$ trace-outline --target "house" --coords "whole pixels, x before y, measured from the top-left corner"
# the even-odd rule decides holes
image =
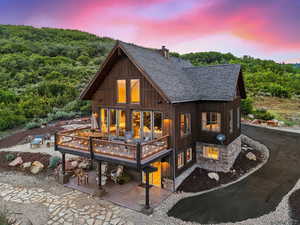
[[[56,135],[56,142],[55,149],[64,153],[78,155],[91,158],[95,161],[112,163],[125,166],[135,178],[143,182],[144,178],[142,169],[149,164],[159,169],[150,176],[150,183],[155,186],[174,190],[177,177],[186,170],[195,164],[208,170],[228,172],[232,166],[241,149],[240,100],[246,97],[241,66],[234,64],[195,67],[189,62],[169,55],[169,51],[164,46],[160,49],[150,49],[118,41],[107,57],[99,70],[81,94],[81,100],[91,100],[94,123],[94,130],[82,132],[78,130],[63,132]]]

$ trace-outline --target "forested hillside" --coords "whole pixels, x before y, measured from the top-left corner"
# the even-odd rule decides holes
[[[113,39],[105,38],[100,38],[94,35],[78,31],[46,28],[39,29],[27,26],[14,26],[0,25],[0,130],[11,128],[18,125],[28,124],[28,127],[33,126],[38,123],[47,122],[48,120],[71,117],[76,114],[87,113],[90,109],[89,104],[80,102],[76,99],[80,91],[89,78],[95,73],[105,56],[112,47],[114,43]],[[32,121],[36,121],[33,123],[28,123]]]
[[[101,38],[94,35],[78,31],[46,28],[39,29],[27,26],[20,26],[0,25],[0,131],[20,125],[32,127],[38,124],[52,120],[71,117],[89,113],[90,107],[88,103],[78,101],[77,98],[81,90],[89,79],[93,76],[114,44],[114,40],[107,38]],[[182,55],[176,53],[172,54],[189,60],[195,65],[201,65],[231,63],[242,63],[248,94],[253,95],[268,95],[289,98],[300,94],[300,69],[290,65],[278,64],[273,61],[256,59],[246,56],[241,59],[230,54],[223,54],[215,52],[204,52],[202,53],[193,53]]]

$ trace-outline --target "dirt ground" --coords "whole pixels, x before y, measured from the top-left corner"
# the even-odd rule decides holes
[[[218,181],[211,179],[207,175],[210,171],[204,170],[206,169],[197,168],[188,176],[178,188],[177,191],[192,192],[198,192],[210,189],[233,181],[238,179],[242,175],[262,162],[262,153],[256,150],[251,150],[251,152],[255,154],[257,158],[257,161],[248,160],[245,155],[250,151],[248,150],[246,151],[242,151],[237,158],[233,167],[234,173],[232,172],[226,173],[222,172],[218,172],[220,180]]]
[[[254,100],[254,104],[255,108],[265,108],[275,115],[277,120],[278,119],[283,121],[288,125],[300,127],[300,99],[289,99],[273,97],[261,96],[259,97],[255,97]]]

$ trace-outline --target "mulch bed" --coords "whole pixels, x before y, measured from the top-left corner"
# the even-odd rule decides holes
[[[295,224],[299,224],[300,222],[300,189],[298,189],[290,195],[289,200],[290,212],[290,217],[294,220]]]
[[[11,167],[7,165],[11,162],[8,162],[5,157],[6,154],[14,154],[14,155],[22,157],[23,163],[26,162],[32,162],[37,161],[41,162],[44,166],[44,169],[40,172],[47,172],[49,163],[49,160],[51,156],[47,154],[37,153],[30,153],[24,152],[26,153],[20,152],[0,152],[0,171],[21,171],[26,173],[30,173],[29,169],[28,168],[25,172],[20,166],[15,167]]]
[[[246,158],[246,155],[250,150],[242,151],[237,158],[235,162],[231,171],[227,173],[221,172],[217,172],[219,176],[219,181],[214,180],[209,178],[207,174],[213,171],[208,171],[204,169],[197,168],[186,178],[178,188],[177,191],[192,192],[192,193],[207,190],[221,185],[222,184],[226,184],[236,180],[244,174],[251,169],[255,167],[262,162],[262,153],[254,149],[250,151],[257,156],[257,160],[253,161]]]
[[[0,149],[3,148],[8,148],[14,146],[18,144],[24,143],[24,140],[29,136],[40,135],[49,134],[53,135],[56,131],[62,130],[63,129],[59,126],[48,126],[50,127],[38,128],[22,131],[20,131],[6,137],[0,140]]]

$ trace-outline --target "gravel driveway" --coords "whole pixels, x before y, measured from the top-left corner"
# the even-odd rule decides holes
[[[300,134],[285,132],[277,130],[273,130],[257,127],[243,126],[243,133],[252,138],[265,144],[270,150],[270,158],[267,164],[261,169],[242,181],[236,184],[220,190],[203,195],[187,198],[180,201],[175,205],[169,213],[172,216],[187,221],[194,221],[205,224],[210,223],[221,223],[236,222],[259,217],[274,211],[283,198],[294,186],[300,177]],[[279,217],[278,222],[282,219]]]

